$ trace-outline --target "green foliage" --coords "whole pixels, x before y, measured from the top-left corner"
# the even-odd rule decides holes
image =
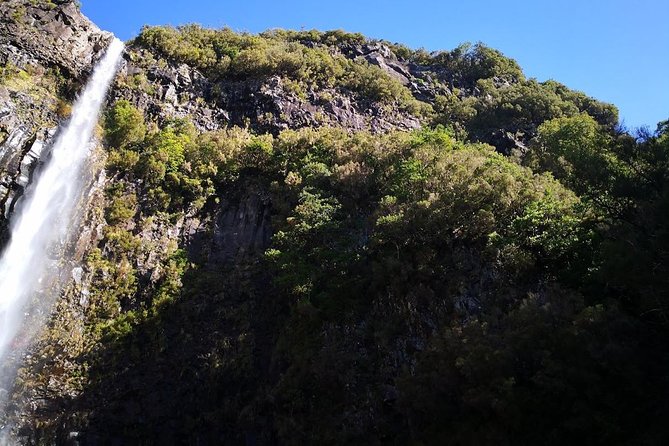
[[[269,258],[274,261],[283,273],[279,279],[281,284],[291,290],[292,294],[304,301],[308,302],[315,289],[322,289],[331,277],[326,274],[317,274],[312,267],[316,263],[320,264],[322,268],[327,270],[327,263],[334,261],[332,251],[336,243],[333,239],[339,227],[336,217],[340,207],[336,200],[329,198],[324,198],[319,194],[304,189],[299,196],[299,203],[287,220],[290,229],[276,232],[273,248],[267,252]],[[325,249],[321,246],[317,246],[319,240],[329,240],[329,249]]]
[[[618,111],[615,105],[603,103],[585,95],[584,93],[572,90],[561,84],[553,80],[549,80],[541,85],[556,92],[562,99],[575,105],[581,112],[585,112],[592,117],[601,125],[610,130],[614,128],[618,123]]]
[[[93,367],[97,427],[110,432],[129,424],[119,416],[129,401],[139,403],[146,421],[128,435],[136,443],[149,442],[167,425],[177,442],[191,440],[193,431],[211,433],[198,439],[242,438],[242,432],[262,432],[263,440],[285,444],[555,444],[591,442],[663,443],[667,434],[661,422],[669,407],[658,395],[666,394],[668,301],[669,124],[662,123],[655,134],[636,138],[611,131],[617,116],[615,109],[551,81],[526,80],[515,62],[479,44],[436,56],[396,46],[395,51],[436,70],[454,87],[434,100],[435,128],[378,134],[334,128],[286,130],[272,136],[234,127],[200,134],[185,120],[168,121],[146,132],[121,131],[107,161],[117,184],[107,190],[106,227],[100,249],[90,253],[92,334],[105,341]],[[338,54],[359,43],[359,36],[342,33],[272,31],[259,36],[191,27],[145,29],[137,41],[169,58],[194,64],[214,80],[281,74],[297,95],[326,89],[348,89],[387,106],[412,107],[407,89],[380,74],[379,68]],[[497,131],[533,137],[520,164],[488,145],[461,141],[465,130],[476,140],[491,140]],[[186,253],[163,239],[146,242],[146,234],[167,233],[176,224],[199,224]],[[239,225],[273,229],[269,246],[256,231],[249,245],[236,249]],[[242,262],[216,259],[213,245]],[[114,116],[104,123],[112,129],[129,128]],[[147,271],[147,259],[157,259],[159,265]],[[213,241],[200,250],[199,237]],[[121,117],[132,109],[121,103]],[[130,386],[134,392],[109,392]]]
[[[192,143],[192,139],[194,132],[193,128],[180,121],[176,121],[166,125],[163,129],[149,138],[147,146],[143,151],[144,159],[151,158],[165,165],[165,172],[177,172],[185,160],[185,154],[186,147]]]
[[[17,5],[13,10],[11,14],[11,18],[15,23],[20,24],[24,24],[27,15],[27,11],[24,5]]]
[[[135,195],[131,193],[125,193],[122,184],[118,183],[107,189],[107,196],[110,201],[110,203],[106,210],[106,219],[109,224],[114,225],[125,222],[134,216],[136,211],[137,199]]]
[[[510,86],[498,88],[490,81],[479,81],[478,86],[484,95],[489,95],[487,99],[476,104],[477,113],[468,124],[468,131],[479,138],[484,139],[497,129],[502,128],[512,131],[519,131],[532,135],[536,130],[536,126],[547,120],[563,116],[570,116],[578,113],[578,108],[573,104],[565,101],[558,95],[534,80],[514,84]]]
[[[505,132],[529,139],[536,134],[537,127],[547,120],[587,113],[610,132],[618,123],[618,112],[614,106],[600,102],[580,92],[574,91],[552,80],[540,84],[534,79],[526,80],[517,62],[504,56],[498,51],[479,43],[475,45],[464,44],[449,52],[440,52],[421,63],[434,69],[442,70],[440,77],[449,83],[452,93],[448,95],[437,95],[434,101],[435,123],[462,126],[473,139],[493,143],[503,152],[509,150],[500,139],[500,132]]]
[[[324,33],[310,32],[297,33],[288,31],[276,30],[256,36],[242,33],[238,34],[226,28],[219,30],[204,29],[196,25],[177,27],[145,27],[135,41],[139,45],[153,49],[169,59],[187,63],[203,71],[214,80],[224,78],[241,79],[251,77],[267,77],[271,75],[280,75],[297,82],[292,88],[297,91],[295,85],[302,85],[306,88],[327,88],[336,87],[352,90],[362,99],[380,102],[384,104],[397,104],[403,109],[414,114],[427,113],[426,104],[419,103],[405,86],[379,68],[361,60],[351,60],[330,50],[330,46],[353,45],[364,42],[362,35],[333,31]]]
[[[624,401],[643,401],[645,395],[635,383],[643,374],[644,365],[636,350],[642,342],[630,330],[629,319],[614,309],[601,305],[590,307],[584,305],[580,297],[557,289],[548,289],[528,296],[503,315],[501,320],[473,320],[447,327],[433,338],[430,346],[420,353],[415,373],[405,375],[401,381],[402,406],[409,415],[410,437],[426,444],[449,442],[472,444],[563,444],[567,442],[626,442],[629,434],[622,426],[643,421],[635,410],[630,412]]]
[[[30,75],[26,71],[22,70],[10,63],[6,63],[0,67],[0,84],[5,85],[11,80],[16,78],[20,80],[26,81],[30,79]]]
[[[211,159],[206,159],[207,142],[202,143],[203,151],[199,150],[200,146],[195,143],[196,134],[194,126],[188,121],[176,119],[168,122],[158,131],[147,134],[142,141],[134,144],[132,149],[111,150],[107,160],[107,168],[126,177],[140,179],[146,188],[146,200],[143,204],[147,213],[164,212],[180,208],[186,202],[196,208],[202,207],[206,198],[213,192],[212,179],[218,170]]]
[[[532,153],[535,158],[536,169],[552,172],[557,178],[563,181],[579,193],[592,195],[602,193],[610,188],[611,174],[622,168],[609,151],[612,142],[610,137],[602,130],[594,119],[585,113],[570,117],[558,118],[544,122],[538,129],[538,142],[537,149]],[[588,182],[584,182],[583,178],[588,178]]]
[[[434,109],[438,116],[438,122],[442,124],[446,124],[454,122],[468,122],[477,115],[477,111],[475,107],[476,99],[473,97],[460,98],[456,93],[445,96],[441,95],[435,97],[434,104]]]
[[[179,296],[182,288],[182,278],[189,264],[185,251],[178,249],[173,249],[164,262],[163,267],[163,274],[160,282],[153,297],[152,309],[155,314],[160,310],[160,307],[165,305]]]
[[[132,172],[139,161],[140,157],[138,153],[135,151],[127,149],[121,149],[117,150],[111,150],[108,155],[107,162],[107,168],[113,171]]]
[[[114,319],[121,314],[122,306],[138,292],[136,271],[125,254],[118,259],[110,260],[103,258],[100,251],[94,249],[89,254],[86,265],[92,274],[94,286],[90,294],[90,302],[91,322],[101,324],[93,328],[99,331],[103,326],[113,323]]]
[[[422,112],[421,105],[418,101],[414,99],[410,91],[396,79],[390,77],[382,70],[378,67],[369,64],[365,62],[349,62],[349,67],[344,86],[356,92],[366,98],[383,103],[394,104],[394,103],[401,104],[403,108],[412,113],[417,115]]]
[[[434,63],[446,69],[453,85],[458,88],[473,88],[478,80],[496,78],[507,82],[516,83],[525,79],[521,69],[515,60],[506,57],[499,51],[488,47],[480,42],[474,45],[467,43],[461,45],[451,51],[437,54],[433,59]]]
[[[135,41],[141,45],[153,48],[164,55],[203,69],[213,69],[223,61],[217,61],[217,58],[226,56],[229,64],[229,57],[239,51],[239,46],[249,40],[242,35],[230,42],[212,42],[214,33],[195,25],[187,25],[178,29],[171,27],[143,27],[140,34]],[[228,30],[224,30],[225,35],[232,37],[233,33]]]
[[[537,169],[548,170],[582,196],[582,200],[589,206],[594,217],[601,222],[602,243],[594,246],[595,265],[592,269],[596,283],[620,297],[634,312],[666,323],[668,308],[663,290],[667,286],[665,262],[667,247],[665,219],[661,215],[666,211],[669,157],[666,134],[660,125],[657,135],[647,135],[646,139],[636,140],[625,134],[613,135],[586,113],[576,116],[548,121],[540,126],[537,140],[528,159]]]
[[[146,133],[146,129],[142,112],[140,111],[126,100],[119,100],[114,105],[105,115],[105,137],[108,143],[113,147],[123,149],[140,142],[144,139]]]
[[[155,93],[155,88],[148,80],[144,73],[138,73],[133,75],[126,78],[125,83],[130,89],[146,93],[151,95]]]
[[[303,391],[318,389],[319,400],[338,405],[364,404],[353,396],[365,386],[345,375],[379,367],[374,357],[352,354],[350,346],[335,344],[332,324],[361,320],[381,326],[371,334],[376,349],[388,342],[395,349],[394,339],[422,318],[452,320],[453,329],[432,339],[436,344],[418,355],[420,367],[400,381],[401,402],[395,416],[406,418],[417,430],[385,428],[398,438],[440,442],[452,437],[462,442],[507,441],[510,428],[514,436],[530,443],[547,434],[550,442],[582,436],[598,438],[625,421],[621,402],[639,397],[636,389],[615,393],[615,404],[599,405],[613,384],[622,381],[632,386],[641,371],[634,361],[637,349],[624,345],[630,320],[607,304],[586,305],[577,293],[556,289],[528,290],[539,276],[546,282],[584,280],[597,242],[588,213],[576,196],[549,175],[537,175],[496,153],[490,146],[458,144],[446,129],[368,139],[364,135],[331,137],[332,131],[285,132],[279,136],[274,153],[286,160],[286,188],[300,191],[265,256],[276,265],[276,282],[289,295],[293,310],[280,346],[281,356],[291,365],[280,381],[276,395],[283,413],[278,430],[284,439],[295,438],[292,429],[298,429],[300,441],[351,441],[351,434],[335,433],[331,427],[350,421],[329,415]],[[367,164],[371,193],[360,195],[337,183],[351,177],[330,174],[342,160]],[[481,288],[475,296],[486,310],[481,316],[487,323],[453,321],[452,313],[475,311],[463,309],[462,296],[471,287],[472,273]],[[589,392],[582,411],[570,412],[563,409],[583,391]],[[425,313],[398,310],[418,303],[426,306]],[[362,210],[374,219],[366,223],[353,217]],[[382,306],[388,325],[379,322],[378,306]],[[348,331],[351,344],[365,341]],[[562,389],[559,398],[544,402],[557,389]],[[599,368],[602,361],[612,366],[611,373]],[[593,426],[588,422],[593,416],[600,421]],[[608,327],[617,327],[613,340]]]

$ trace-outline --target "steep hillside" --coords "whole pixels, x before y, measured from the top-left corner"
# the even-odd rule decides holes
[[[428,124],[443,123],[467,132],[472,139],[495,144],[501,152],[521,148],[536,134],[537,126],[545,120],[587,112],[605,127],[612,128],[617,124],[617,110],[553,81],[542,83],[526,79],[516,62],[481,44],[464,44],[454,50],[431,54],[341,31],[319,32],[269,31],[260,35],[237,34],[230,30],[206,30],[194,24],[177,29],[166,27],[145,28],[131,44],[119,95],[140,106],[153,118],[191,116],[199,128],[213,130],[223,125],[250,126],[257,132],[275,133],[285,128],[339,126],[352,130],[370,130],[375,133],[396,129],[409,130]]]
[[[0,141],[0,204],[3,208],[0,224],[4,227],[16,201],[27,184],[37,161],[52,138],[58,123],[69,114],[71,99],[110,38],[110,33],[104,33],[81,14],[72,2],[62,2],[61,6],[48,2],[26,2],[7,0],[0,3]]]
[[[557,83],[526,79],[517,63],[480,43],[433,54],[340,31],[274,31],[253,35],[191,26],[146,28],[129,44],[100,126],[102,146],[75,255],[82,263],[62,273],[71,277],[46,330],[26,357],[11,394],[13,403],[2,420],[21,444],[601,444],[662,444],[669,436],[662,420],[667,414],[667,250],[669,126],[661,123],[656,133],[633,136],[617,128],[617,109]],[[6,216],[23,187],[58,121],[67,116],[67,104],[109,39],[81,15],[73,3],[13,1],[0,2],[0,86],[1,172]]]

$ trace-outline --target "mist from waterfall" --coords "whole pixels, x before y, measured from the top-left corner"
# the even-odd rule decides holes
[[[10,239],[0,259],[0,364],[13,352],[26,344],[21,337],[28,314],[31,310],[30,302],[43,291],[47,294],[59,293],[51,266],[58,262],[51,253],[60,251],[57,245],[63,245],[74,226],[77,204],[85,186],[83,170],[91,150],[92,134],[98,120],[98,116],[109,86],[115,75],[123,50],[123,43],[115,37],[96,66],[87,84],[74,105],[72,115],[58,136],[52,149],[50,158],[27,190],[11,220],[10,229]],[[4,381],[6,377],[0,376],[0,381]]]

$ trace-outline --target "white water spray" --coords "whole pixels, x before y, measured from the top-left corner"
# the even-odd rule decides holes
[[[114,38],[105,55],[98,63],[84,90],[74,105],[72,116],[53,146],[51,157],[34,184],[30,185],[20,207],[11,222],[11,238],[0,259],[0,363],[16,343],[15,338],[25,320],[25,307],[41,287],[49,286],[49,281],[44,277],[47,273],[48,250],[55,243],[59,243],[72,227],[75,213],[75,205],[83,189],[82,169],[90,152],[92,132],[97,122],[100,109],[108,88],[116,72],[123,49],[123,42]]]

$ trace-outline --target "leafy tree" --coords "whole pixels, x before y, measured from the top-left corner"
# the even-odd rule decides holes
[[[143,140],[146,134],[146,128],[142,112],[135,107],[128,101],[123,99],[116,102],[112,108],[106,113],[105,120],[105,137],[109,144],[113,147],[121,149],[126,148]]]
[[[587,194],[591,196],[605,193],[610,187],[611,176],[618,167],[614,155],[610,153],[611,139],[600,127],[596,121],[587,114],[583,113],[572,117],[561,117],[544,122],[538,129],[538,142],[537,149],[533,154],[536,159],[536,167],[540,170],[549,171],[580,194]]]
[[[450,51],[437,54],[434,58],[435,63],[445,68],[453,86],[459,88],[473,88],[478,80],[495,78],[508,82],[515,83],[525,79],[521,69],[515,60],[506,57],[499,51],[488,47],[480,42],[476,44],[465,43]]]

